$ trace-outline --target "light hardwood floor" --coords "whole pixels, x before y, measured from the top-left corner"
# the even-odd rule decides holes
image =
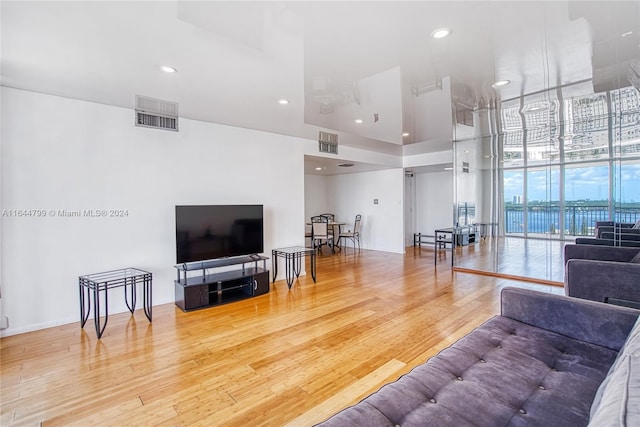
[[[563,254],[564,246],[574,242],[543,239],[526,239],[518,237],[502,237],[482,240],[477,244],[457,248],[456,259],[456,265],[461,268],[490,271],[505,275],[530,277],[548,281],[563,282],[564,278],[564,258]]]
[[[244,426],[307,426],[321,421],[390,382],[444,348],[499,311],[499,292],[504,286],[515,286],[563,294],[561,287],[513,281],[452,271],[445,259],[434,268],[432,250],[408,248],[406,255],[367,251],[318,256],[318,281],[314,284],[310,276],[300,278],[289,291],[283,279],[275,283],[268,295],[185,314],[171,303],[154,307],[153,324],[148,322],[141,311],[112,315],[102,340],[97,339],[91,322],[83,329],[76,323],[1,339],[1,425],[85,426],[89,425]]]

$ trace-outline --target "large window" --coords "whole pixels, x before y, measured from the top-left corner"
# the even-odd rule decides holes
[[[617,222],[628,222],[626,223],[636,222],[640,217],[640,161],[625,161],[614,164],[613,183],[613,216]]]
[[[507,104],[502,116],[506,123],[503,127],[504,138],[503,151],[504,230],[507,235],[560,238],[593,235],[596,221],[613,220],[620,222],[634,222],[640,219],[640,93],[632,87],[613,91],[544,103],[539,100],[531,104]],[[516,130],[517,122],[513,117],[520,117],[526,132]]]
[[[532,237],[532,235],[557,237],[562,226],[560,219],[559,208],[559,197],[558,184],[559,180],[558,167],[549,167],[545,168],[530,168],[527,172],[526,200],[527,214],[527,235]]]
[[[569,236],[592,236],[595,222],[609,219],[609,163],[592,163],[588,164],[565,166],[564,195],[564,202],[565,234]]]
[[[505,232],[508,234],[524,234],[525,227],[524,214],[524,169],[504,170],[503,181],[504,195],[505,217]]]

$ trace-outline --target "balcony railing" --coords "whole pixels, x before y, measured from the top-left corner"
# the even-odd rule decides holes
[[[564,216],[564,235],[571,236],[593,236],[596,221],[605,221],[610,220],[608,206],[567,206],[561,211],[559,206],[555,205],[528,203],[527,208],[527,233],[559,235],[561,212]],[[523,206],[505,206],[505,234],[523,234],[525,225]],[[640,206],[636,207],[629,207],[615,208],[615,222],[634,223],[640,219]]]

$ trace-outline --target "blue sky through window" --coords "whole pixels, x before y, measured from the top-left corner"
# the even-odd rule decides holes
[[[565,168],[565,201],[588,200],[609,200],[609,177],[608,164]],[[640,203],[640,163],[628,163],[617,167],[614,173],[614,187],[614,200],[625,203]],[[551,201],[557,201],[559,197],[558,176],[559,172],[556,168],[549,171],[545,170],[535,170],[529,171],[528,182],[528,200]],[[524,169],[504,170],[504,202],[516,202],[520,197],[520,203],[524,193],[523,179]]]

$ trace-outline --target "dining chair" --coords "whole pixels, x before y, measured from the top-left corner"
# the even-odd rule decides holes
[[[305,224],[305,247],[307,244],[307,239],[309,239],[310,243],[309,242],[310,246],[313,244],[313,237],[312,226],[309,224]]]
[[[328,223],[332,223],[335,222],[335,215],[331,213],[324,213],[319,215],[325,218],[326,218]],[[337,236],[335,232],[334,231],[334,226],[329,224],[328,229],[328,235],[333,236],[335,237],[334,241],[337,241]]]
[[[318,250],[320,253],[322,245],[326,245],[331,248],[331,251],[334,252],[334,244],[333,236],[329,235],[328,224],[328,218],[321,215],[311,217],[312,233],[312,244],[313,248]]]
[[[339,245],[342,238],[349,239],[353,242],[354,251],[355,251],[356,241],[358,246],[358,250],[360,250],[360,240],[361,220],[361,216],[359,213],[355,218],[353,231],[349,230],[346,232],[341,232],[338,237],[338,243]]]
[[[335,215],[331,213],[324,213],[319,215],[319,216],[326,217],[328,220],[328,222],[334,222],[335,218]]]

